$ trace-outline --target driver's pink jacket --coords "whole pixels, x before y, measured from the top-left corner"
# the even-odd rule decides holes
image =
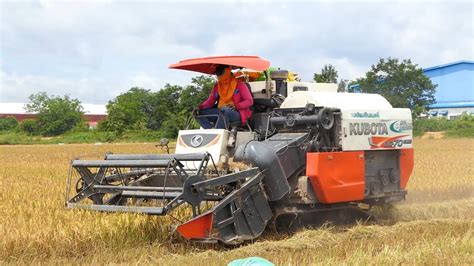
[[[232,98],[235,106],[238,111],[239,111],[241,119],[242,125],[245,125],[247,121],[252,115],[250,108],[253,104],[253,99],[251,94],[247,86],[244,82],[238,80],[237,85]],[[199,109],[206,109],[213,108],[218,98],[217,83],[216,83],[213,88],[207,100],[202,103],[199,107]]]

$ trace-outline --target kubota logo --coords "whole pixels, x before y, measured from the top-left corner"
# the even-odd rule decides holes
[[[388,131],[387,126],[385,123],[350,123],[349,125],[349,129],[350,135],[388,135]]]
[[[397,120],[399,121],[393,121],[395,122],[391,123],[389,127],[391,131],[398,133],[405,132],[403,131],[411,130],[412,128],[412,124],[405,121]]]

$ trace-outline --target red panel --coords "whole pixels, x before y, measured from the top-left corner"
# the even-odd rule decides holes
[[[37,114],[0,114],[0,118],[13,117],[18,121],[22,121],[26,119],[32,119],[37,118]]]
[[[401,189],[405,189],[408,181],[413,169],[414,165],[414,150],[412,149],[401,149],[400,152],[400,187]]]
[[[188,240],[193,239],[200,239],[209,238],[212,228],[213,217],[213,213],[209,211],[209,213],[201,215],[177,227],[177,231],[185,238]]]
[[[307,154],[307,167],[306,174],[309,178],[320,202],[325,203],[347,202],[360,200],[364,199],[365,181],[365,172],[364,151],[355,151],[353,152],[340,152],[310,153]]]

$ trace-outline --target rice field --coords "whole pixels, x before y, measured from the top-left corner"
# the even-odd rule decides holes
[[[81,155],[96,155],[111,151],[117,153],[148,153],[159,152],[152,144],[56,145],[0,146],[0,263],[108,264],[113,263],[137,264],[148,263],[163,265],[186,265],[191,264],[224,265],[233,259],[251,256],[261,256],[279,265],[342,264],[474,264],[474,139],[415,139],[415,169],[408,185],[409,194],[406,202],[400,203],[389,209],[374,209],[374,213],[378,218],[376,222],[346,227],[325,226],[318,228],[301,230],[293,235],[267,234],[254,243],[232,249],[219,246],[205,246],[183,242],[173,234],[173,220],[169,217],[152,217],[135,214],[109,214],[76,210],[65,210],[64,205],[64,194],[66,177],[70,160]]]

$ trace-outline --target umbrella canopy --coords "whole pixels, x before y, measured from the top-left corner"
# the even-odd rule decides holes
[[[267,70],[270,65],[270,62],[261,58],[257,56],[217,56],[215,57],[195,58],[193,59],[183,60],[175,64],[170,65],[169,68],[186,70],[204,73],[207,74],[213,74],[217,65],[228,65],[238,67],[247,68],[259,71]]]

